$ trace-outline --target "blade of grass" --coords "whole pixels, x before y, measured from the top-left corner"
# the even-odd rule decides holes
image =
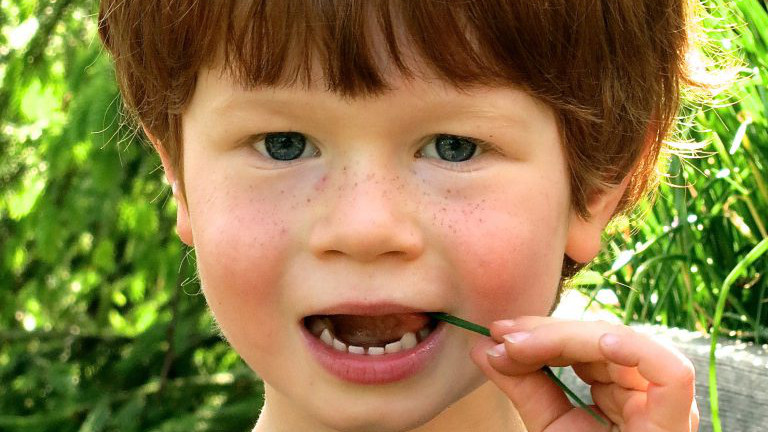
[[[726,278],[720,290],[714,321],[711,330],[711,343],[709,357],[709,391],[712,423],[714,432],[722,432],[722,428],[719,413],[719,408],[717,384],[716,369],[716,356],[715,356],[719,331],[729,291],[734,282],[745,272],[750,265],[768,251],[768,239],[764,239],[753,248],[731,271]]]
[[[584,402],[557,377],[549,367],[545,366],[541,370],[559,387],[581,408],[602,424],[608,425],[605,419],[600,416],[588,405]],[[433,318],[485,336],[490,336],[490,332],[488,328],[482,326],[446,313],[427,313]]]
[[[765,298],[765,293],[766,287],[768,287],[767,283],[761,284],[760,292],[758,296],[759,301],[758,302],[757,310],[753,321],[754,335],[755,345],[760,345],[761,341],[760,338],[761,329],[761,325],[762,311],[764,302],[761,300]]]
[[[631,285],[633,294],[625,306],[624,321],[625,325],[629,323],[634,311],[634,304],[640,294],[645,292],[645,301],[641,310],[638,315],[639,320],[647,319],[648,308],[650,307],[650,297],[653,292],[646,292],[649,286],[657,286],[661,276],[659,272],[664,270],[663,263],[669,261],[686,261],[688,256],[680,254],[653,256],[641,262],[636,271],[632,277]],[[647,275],[651,278],[658,282],[652,285],[642,280]],[[657,268],[656,272],[648,272],[653,268]],[[652,317],[650,321],[652,321],[655,312],[652,312]],[[663,295],[659,295],[660,300]]]

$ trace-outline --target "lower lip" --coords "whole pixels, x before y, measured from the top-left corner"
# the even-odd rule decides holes
[[[430,335],[413,348],[396,353],[375,356],[352,354],[333,349],[314,336],[301,324],[301,329],[310,351],[321,366],[333,375],[341,379],[352,383],[373,385],[390,383],[400,381],[416,375],[420,371],[436,357],[442,344],[444,327],[441,322]]]

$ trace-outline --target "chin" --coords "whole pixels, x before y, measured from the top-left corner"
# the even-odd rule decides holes
[[[318,395],[310,401],[309,414],[316,422],[333,431],[344,432],[404,432],[416,429],[439,417],[448,407],[455,404],[459,405],[461,400],[485,382],[484,378],[479,376],[471,378],[462,386],[433,387],[424,391],[404,391],[395,388],[383,389],[370,389],[374,392],[368,392],[351,389],[340,398],[329,395]]]
[[[445,409],[447,405],[424,400],[416,401],[406,397],[400,404],[391,404],[387,407],[377,406],[347,406],[339,405],[323,412],[317,420],[333,431],[344,432],[403,432],[415,429],[427,423],[436,417]]]

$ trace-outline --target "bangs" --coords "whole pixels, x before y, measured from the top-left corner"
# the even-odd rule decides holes
[[[151,69],[150,78],[157,77],[159,87],[171,83],[183,86],[204,66],[220,66],[246,88],[262,86],[321,85],[329,91],[351,97],[373,95],[389,90],[392,77],[439,79],[455,87],[517,85],[554,106],[558,106],[578,116],[599,118],[607,102],[619,107],[629,102],[634,108],[622,113],[643,123],[649,119],[632,117],[648,107],[649,95],[671,94],[678,88],[665,88],[680,76],[681,44],[686,40],[685,0],[536,0],[259,0],[207,1],[167,0],[127,6],[128,0],[102,1],[100,32],[107,47],[114,53],[119,68],[121,48],[135,48],[126,55],[126,66],[139,71]],[[173,94],[183,98],[170,104],[170,111],[183,108],[192,89],[183,87]],[[136,23],[113,28],[111,22]],[[650,76],[659,77],[659,83],[647,82]]]
[[[225,70],[246,88],[262,86],[323,86],[326,90],[350,97],[370,96],[386,92],[393,77],[438,79],[460,89],[476,86],[518,85],[550,102],[559,101],[577,105],[565,87],[568,80],[566,66],[577,61],[593,64],[600,51],[594,47],[587,52],[574,46],[579,38],[579,26],[594,25],[596,21],[585,19],[590,14],[600,16],[599,2],[586,2],[580,7],[572,1],[458,1],[430,0],[298,1],[273,1],[226,2],[226,12],[205,6],[206,2],[197,2],[201,13],[224,13],[213,38],[209,38],[204,53],[218,52]],[[581,36],[581,43],[590,44],[597,42]]]
[[[489,25],[482,2],[388,1],[314,1],[256,2],[230,6],[227,28],[222,36],[225,68],[247,86],[301,85],[305,86],[322,85],[329,91],[352,97],[373,95],[389,90],[391,77],[397,75],[407,78],[438,78],[460,88],[480,84],[499,85],[520,79],[514,63],[508,63],[495,54],[503,50],[488,44],[498,41]]]

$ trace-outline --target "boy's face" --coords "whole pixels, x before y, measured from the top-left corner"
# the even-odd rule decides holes
[[[385,313],[399,332],[422,326],[420,311],[442,311],[484,324],[496,319],[547,313],[556,295],[564,254],[579,235],[570,207],[569,176],[553,110],[518,89],[485,89],[462,92],[436,81],[397,81],[393,90],[377,97],[346,99],[319,89],[283,88],[244,90],[219,72],[203,71],[183,121],[186,209],[180,205],[179,228],[183,241],[194,245],[204,293],[224,334],[241,356],[269,384],[270,403],[298,419],[311,419],[341,429],[396,430],[422,424],[484,381],[467,354],[477,337],[463,330],[440,326],[408,353],[374,356],[343,353],[326,346],[305,327],[329,320],[304,318],[339,314],[368,316],[359,321],[331,322],[338,327],[368,326]],[[372,329],[336,328],[338,333],[371,335]],[[484,149],[476,141],[491,143]]]

